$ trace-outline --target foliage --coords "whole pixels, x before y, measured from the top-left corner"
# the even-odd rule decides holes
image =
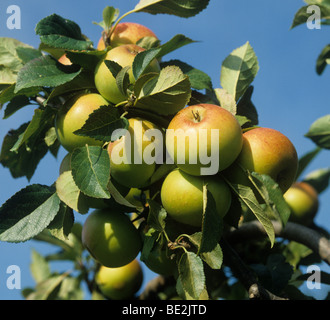
[[[205,185],[204,196],[203,225],[200,230],[182,230],[170,219],[159,201],[158,187],[173,166],[160,164],[150,181],[149,190],[156,190],[150,199],[141,199],[142,207],[132,203],[121,194],[111,179],[109,155],[103,147],[86,146],[75,150],[70,156],[70,169],[61,174],[51,186],[33,184],[24,188],[5,202],[0,209],[0,241],[21,242],[33,239],[53,244],[59,248],[58,254],[44,256],[32,251],[31,271],[37,287],[23,290],[26,299],[83,299],[82,282],[86,282],[94,299],[101,297],[94,279],[99,266],[85,250],[81,241],[81,226],[74,222],[75,214],[87,214],[90,208],[87,199],[100,200],[124,214],[135,212],[144,238],[141,260],[146,260],[154,247],[167,247],[170,257],[176,261],[177,275],[172,289],[159,293],[158,297],[167,299],[177,295],[190,299],[226,299],[246,297],[226,271],[228,250],[224,250],[226,235],[233,228],[239,227],[243,215],[245,221],[258,219],[267,234],[266,239],[246,241],[233,246],[246,266],[265,288],[274,294],[291,298],[304,297],[297,288],[303,279],[296,276],[308,257],[308,263],[319,262],[319,257],[303,246],[292,241],[277,240],[273,220],[285,227],[289,219],[290,211],[276,182],[268,176],[246,171],[246,177],[257,190],[258,196],[250,185],[234,184],[227,178],[233,197],[231,209],[223,221],[218,219],[213,198]],[[15,39],[0,38],[1,69],[0,74],[0,103],[6,119],[26,106],[35,105],[35,111],[31,120],[8,132],[3,141],[0,156],[0,163],[10,170],[13,178],[24,177],[31,179],[39,163],[49,151],[56,158],[60,146],[56,135],[54,123],[59,106],[70,97],[81,92],[97,92],[93,80],[95,67],[109,49],[97,50],[75,22],[54,14],[41,20],[36,27],[36,33],[40,38],[40,47],[36,49]],[[118,129],[126,129],[128,116],[138,116],[150,120],[165,129],[177,110],[201,102],[208,102],[219,105],[233,113],[245,131],[259,124],[257,109],[252,102],[253,82],[259,70],[257,55],[249,42],[232,51],[222,63],[219,84],[214,86],[206,73],[180,60],[165,60],[168,54],[195,41],[179,33],[166,43],[146,38],[139,43],[147,49],[136,56],[132,67],[135,83],[130,83],[127,76],[128,69],[111,62],[106,65],[116,78],[117,84],[127,99],[118,105],[102,106],[91,115],[82,128],[74,133],[101,140],[106,144],[113,140],[113,132]],[[120,16],[118,9],[107,7],[103,12],[103,21],[98,23],[107,34],[124,18],[132,13],[171,14],[188,19],[205,9],[210,1],[141,0],[132,11]],[[300,158],[298,179],[309,164],[323,149],[330,149],[329,114],[313,122],[305,135],[315,143],[315,149]],[[320,193],[328,188],[330,169],[323,168],[307,175],[304,180],[310,182]],[[67,260],[73,263],[74,270],[58,274],[50,272],[50,261]],[[161,73],[145,73],[146,68],[154,58],[161,60]],[[319,74],[328,62],[329,48],[325,48],[317,61]],[[304,22],[306,17],[302,9],[297,12],[292,28]],[[57,59],[65,53],[73,64],[68,66],[59,63]],[[328,1],[316,1],[324,13],[328,12]],[[240,280],[239,271],[235,276]]]

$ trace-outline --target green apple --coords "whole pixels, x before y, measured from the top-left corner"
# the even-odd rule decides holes
[[[55,123],[56,133],[60,143],[69,152],[73,151],[75,148],[85,146],[86,144],[94,146],[102,146],[104,142],[99,140],[74,134],[75,131],[81,129],[91,113],[92,113],[101,106],[108,105],[110,104],[101,95],[92,93],[90,94],[85,94],[79,95],[67,101],[60,109],[57,115]]]
[[[89,214],[89,215],[84,223],[82,233],[82,240],[83,244],[90,253],[93,258],[106,267],[114,268],[123,266],[129,263],[135,259],[142,247],[142,241],[139,233],[132,223],[127,215],[113,211],[110,209],[96,210]]]
[[[121,185],[131,188],[140,188],[145,186],[155,171],[156,168],[157,156],[163,148],[164,144],[163,134],[163,130],[151,122],[149,121],[138,118],[131,118],[129,121],[129,126],[126,134],[119,139],[109,144],[108,151],[110,158],[111,176]],[[154,133],[155,137],[148,140],[146,135]]]
[[[140,289],[143,281],[143,272],[139,262],[137,258],[128,264],[121,267],[115,268],[109,268],[102,265],[96,274],[95,281],[102,294],[106,297],[113,300],[125,300],[133,298],[135,293]]]
[[[252,172],[268,175],[277,182],[283,193],[290,187],[295,180],[298,166],[298,158],[296,150],[291,141],[283,134],[275,129],[259,127],[248,131],[243,134],[243,146],[241,152],[238,157],[233,166],[226,170],[226,175],[231,182],[247,185],[251,184],[241,168],[247,169]]]
[[[104,61],[107,60],[114,61],[122,67],[128,66],[132,67],[133,62],[137,54],[145,50],[145,49],[134,44],[127,44],[111,49],[106,55],[105,59],[101,60],[96,67],[95,72],[95,85],[97,89],[102,96],[113,104],[117,104],[128,99],[126,96],[122,94],[117,85],[115,78],[107,66]],[[155,58],[146,70],[146,72],[159,72],[160,68],[157,60]],[[135,80],[132,69],[131,67],[129,71],[128,71],[130,83],[134,84]]]
[[[171,121],[166,132],[166,146],[168,153],[178,167],[185,172],[195,176],[204,175],[213,175],[223,170],[232,164],[241,151],[242,145],[242,130],[236,118],[228,111],[216,105],[208,104],[198,104],[186,108],[178,112]]]
[[[142,24],[130,22],[122,22],[117,25],[115,29],[111,32],[110,43],[111,47],[117,47],[126,44],[136,44],[140,40],[145,37],[152,37],[158,39],[154,32]],[[99,50],[104,50],[105,48],[103,37],[101,37],[98,43],[97,48]]]
[[[289,206],[291,210],[290,220],[304,225],[310,225],[317,213],[319,205],[318,194],[314,187],[309,184],[305,182],[296,182],[285,192],[284,197]]]
[[[207,184],[208,189],[211,193],[216,203],[216,208],[219,218],[225,216],[229,209],[231,204],[231,193],[229,188],[225,182],[218,176],[193,176],[186,173],[179,169],[175,169],[165,177],[161,190],[161,202],[168,214],[172,219],[181,223],[196,227],[201,227],[203,214],[203,185]]]

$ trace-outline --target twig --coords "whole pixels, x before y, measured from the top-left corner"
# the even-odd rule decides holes
[[[320,258],[328,264],[330,265],[330,241],[325,237],[316,231],[309,228],[293,222],[288,222],[284,228],[282,227],[281,223],[274,221],[273,224],[276,236],[282,238],[300,243],[308,247],[314,252],[319,255]],[[226,235],[226,239],[231,243],[236,243],[244,241],[267,236],[266,232],[260,222],[256,221],[246,223],[242,224],[238,229],[233,230]]]

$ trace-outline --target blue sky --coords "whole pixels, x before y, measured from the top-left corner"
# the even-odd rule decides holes
[[[220,87],[220,73],[221,63],[231,51],[249,41],[258,56],[260,70],[254,82],[255,87],[253,101],[258,109],[260,125],[276,129],[288,136],[294,144],[300,156],[313,149],[315,145],[304,136],[313,121],[329,112],[328,88],[330,75],[330,68],[325,70],[323,76],[318,76],[315,71],[315,64],[318,54],[328,42],[329,27],[324,26],[319,30],[310,30],[305,25],[289,30],[295,13],[304,4],[302,0],[281,1],[249,0],[211,0],[208,8],[194,18],[186,19],[165,15],[133,14],[124,20],[141,23],[151,28],[163,42],[180,33],[200,42],[184,47],[164,58],[179,59],[209,74],[215,87]],[[96,43],[100,37],[101,28],[91,23],[100,20],[104,6],[111,5],[120,9],[122,14],[134,8],[138,0],[91,1],[81,0],[78,6],[76,1],[60,0],[55,1],[27,0],[0,0],[0,36],[16,38],[37,48],[40,39],[35,35],[34,29],[39,20],[50,14],[55,13],[72,20],[80,25],[84,34]],[[55,248],[32,241],[23,244],[14,244],[0,243],[0,299],[22,299],[19,290],[9,290],[6,285],[6,281],[9,276],[6,272],[8,265],[18,265],[21,270],[21,282],[23,288],[34,284],[29,269],[32,247],[43,254]],[[59,164],[66,152],[62,149],[59,154],[58,159],[48,156],[42,161],[30,183],[51,184],[57,179]],[[0,167],[0,205],[15,193],[27,185],[28,181],[24,178],[14,180],[7,169]],[[9,129],[17,127],[31,118],[34,107],[26,107],[7,120],[0,120],[0,140],[2,141]],[[321,207],[315,222],[330,230],[330,219],[329,208],[330,188],[320,196]],[[6,25],[7,16],[6,9],[13,3],[21,8],[22,25],[20,30],[9,30]],[[329,151],[323,151],[308,168],[306,173],[319,168],[329,167]],[[53,268],[61,270],[68,265],[53,264]],[[146,281],[155,275],[147,272]],[[83,221],[84,217],[77,216],[77,221]],[[0,118],[2,119],[4,110],[0,110]]]

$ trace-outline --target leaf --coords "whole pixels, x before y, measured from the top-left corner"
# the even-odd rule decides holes
[[[270,240],[272,246],[274,245],[275,237],[275,232],[274,227],[268,215],[260,205],[253,191],[250,187],[243,185],[238,184],[234,184],[229,181],[224,177],[223,178],[228,184],[243,204],[247,206],[252,212],[263,226]]]
[[[309,18],[312,16],[313,12],[309,12],[308,8],[310,7],[308,6],[302,6],[297,12],[292,23],[291,28],[292,29],[302,24],[306,24]],[[327,5],[320,4],[318,3],[317,5],[320,10],[321,17],[319,17],[323,20],[325,20],[330,19],[330,7]]]
[[[297,180],[301,175],[302,173],[315,157],[319,154],[322,149],[318,147],[316,147],[311,151],[303,155],[303,156],[299,158],[298,169],[296,177]]]
[[[141,52],[137,54],[133,62],[132,68],[133,74],[135,79],[138,79],[146,70],[152,61],[157,57],[161,50],[161,48],[151,48],[153,49],[146,50]]]
[[[86,146],[81,148],[76,148],[73,152],[71,158],[71,166],[73,178],[79,189],[85,194],[94,198],[103,198],[110,199],[110,193],[107,187],[110,179],[110,159],[107,151],[99,147],[91,146]]]
[[[53,275],[42,282],[38,283],[37,287],[36,285],[36,290],[30,294],[25,298],[28,300],[51,300],[55,299],[57,295],[61,285],[63,281],[68,275],[68,273],[64,273],[57,275]]]
[[[330,45],[326,45],[328,46],[325,46],[319,55],[317,59],[316,66],[316,70],[317,74],[321,75],[325,69],[326,67],[330,62]]]
[[[330,149],[330,114],[317,119],[314,123],[313,122],[308,132],[305,136],[306,137],[310,139],[319,147],[325,149]]]
[[[58,213],[60,206],[60,200],[52,188],[46,186],[34,184],[27,187],[18,192],[11,198],[4,203],[0,209],[0,241],[13,242],[24,242],[36,236],[48,226]]]
[[[67,240],[70,233],[71,233],[74,223],[74,215],[72,209],[62,202],[58,213],[54,219],[47,228],[52,235],[57,238],[61,240]]]
[[[176,113],[187,105],[191,95],[190,82],[188,76],[183,74],[183,73],[177,66],[169,66],[161,70],[160,74],[147,81],[139,92],[135,92],[137,97],[137,101],[135,107],[141,109],[152,111],[160,115],[170,115]]]
[[[218,101],[219,101],[221,107],[232,113],[234,115],[236,115],[237,111],[237,107],[235,99],[232,95],[227,92],[227,90],[219,88],[215,88],[214,91]]]
[[[291,210],[287,203],[283,198],[283,194],[277,183],[270,177],[267,175],[263,175],[256,172],[252,172],[249,176],[250,180],[257,189],[259,193],[264,201],[266,206],[264,210],[271,217],[276,220],[280,219],[280,220],[284,226],[286,224],[290,216]]]
[[[247,118],[248,120],[248,125],[251,126],[258,125],[259,121],[258,117],[258,113],[256,108],[251,100],[254,89],[254,87],[253,86],[249,86],[246,90],[245,92],[238,102],[237,107],[237,116],[242,116]]]
[[[78,135],[91,137],[98,140],[105,141],[114,141],[119,138],[118,134],[115,134],[115,130],[123,129],[124,130],[128,129],[129,124],[126,118],[121,116],[118,109],[112,106],[102,106],[91,114],[85,123],[82,128],[74,132],[74,133]]]
[[[207,190],[207,185],[203,185],[203,212],[202,233],[202,237],[200,246],[198,252],[198,254],[206,252],[211,252],[216,246],[220,240],[223,228],[223,224],[222,220],[217,212],[216,208],[216,204],[211,192]]]
[[[168,54],[186,45],[197,42],[189,38],[182,34],[177,34],[168,41],[159,47],[161,50],[157,56],[157,58],[159,58],[163,57]]]
[[[77,66],[65,66],[61,64],[53,58],[49,56],[43,56],[43,57],[35,59],[29,62],[22,68],[18,74],[17,78],[17,82],[15,92],[16,93],[23,89],[37,87],[56,87],[64,84],[72,80],[80,74],[81,70],[77,70]]]
[[[51,274],[49,265],[45,258],[39,253],[36,250],[32,249],[32,260],[30,266],[30,270],[33,277],[36,282],[37,283],[41,282],[48,278]]]
[[[254,51],[249,42],[240,47],[236,49],[223,61],[221,71],[221,76],[220,81],[223,88],[227,90],[228,93],[234,96],[237,102],[253,81],[259,69],[258,61]]]
[[[188,76],[191,84],[191,87],[197,90],[212,90],[212,83],[211,78],[207,74],[202,71],[195,68],[186,63],[179,60],[170,60],[170,61],[162,63],[161,66],[164,67],[168,66],[172,66],[174,65],[179,67],[182,71],[182,72]]]
[[[51,47],[64,49],[69,50],[76,50],[80,51],[85,50],[92,48],[92,41],[86,41],[81,32],[79,25],[72,21],[64,18],[56,14],[52,14],[39,22],[36,27],[36,34],[40,36],[40,39],[42,43]]]
[[[23,67],[24,63],[20,58],[17,51],[18,48],[32,48],[32,47],[17,40],[12,38],[0,37],[0,84],[14,84],[17,79],[17,75],[20,69]]]
[[[66,171],[61,174],[56,181],[56,190],[59,197],[67,206],[79,213],[84,214],[88,212],[89,208],[86,202],[86,198],[81,191],[77,186],[74,181],[71,171]]]
[[[148,217],[148,225],[156,230],[160,232],[164,231],[166,225],[165,220],[167,216],[167,213],[163,207],[155,201],[148,198],[147,202],[150,208],[150,209]]]
[[[12,152],[10,151],[15,144],[28,127],[28,123],[25,123],[16,130],[10,130],[4,138],[0,155],[0,163],[5,167],[10,169],[11,175],[15,178],[26,176],[27,179],[30,180],[34,173],[40,160],[45,156],[48,150],[47,146],[41,137],[36,138],[33,142],[30,142],[19,149],[18,152]]]
[[[201,258],[196,255],[195,253],[191,252],[184,252],[181,257],[178,264],[179,277],[184,291],[188,293],[192,298],[197,300],[200,296],[204,289],[205,285],[205,277],[203,265]]]
[[[196,15],[206,8],[209,4],[209,0],[149,0],[140,0],[133,11],[134,12],[146,12],[152,14],[169,14],[178,16],[186,18],[191,17]]]
[[[308,183],[314,187],[318,193],[319,194],[320,194],[328,188],[330,179],[330,168],[324,168],[322,169],[318,169],[311,172],[303,179],[303,181]]]

